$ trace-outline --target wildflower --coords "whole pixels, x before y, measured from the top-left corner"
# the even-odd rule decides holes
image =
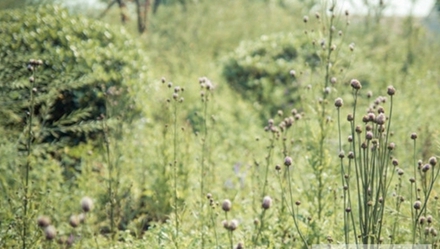
[[[37,223],[39,227],[44,228],[50,225],[51,221],[49,217],[45,216],[39,216],[37,219]]]
[[[226,212],[230,211],[232,206],[232,204],[230,200],[226,199],[225,199],[222,204],[222,209]]]
[[[337,98],[335,101],[335,106],[338,108],[342,106],[343,105],[343,101],[342,98]]]
[[[291,157],[287,156],[288,157],[285,157],[284,161],[284,165],[288,167],[291,166],[293,161]]]
[[[93,202],[91,198],[89,197],[83,197],[81,200],[81,206],[82,210],[86,213],[92,210],[93,208]]]
[[[262,208],[266,210],[269,209],[272,203],[272,199],[269,196],[265,196],[263,199],[262,204]]]
[[[55,227],[51,225],[47,226],[44,230],[45,236],[47,240],[53,240],[56,236],[57,233]]]

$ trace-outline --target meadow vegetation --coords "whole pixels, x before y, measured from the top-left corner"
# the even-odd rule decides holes
[[[146,33],[138,35],[134,21],[121,26],[117,9],[109,12],[102,20],[79,16],[57,6],[45,6],[3,11],[0,16],[0,102],[2,106],[0,120],[0,248],[308,248],[315,244],[430,244],[437,247],[440,213],[438,198],[438,121],[436,97],[440,94],[440,46],[435,35],[426,30],[421,21],[412,17],[383,17],[377,5],[373,16],[356,16],[338,7],[337,1],[295,1],[220,0],[212,1],[168,1],[150,16]]]

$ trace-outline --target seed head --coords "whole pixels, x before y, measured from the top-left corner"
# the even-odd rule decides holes
[[[320,15],[318,11],[317,13],[316,11],[315,16],[317,19],[320,19]]]
[[[45,216],[39,216],[37,219],[37,223],[39,227],[44,228],[50,225],[51,221],[49,217]]]
[[[356,79],[352,79],[350,84],[353,89],[358,90],[362,88],[362,86],[360,82]]]
[[[343,159],[345,156],[345,155],[344,151],[340,151],[339,156],[339,158]]]
[[[79,217],[76,215],[71,215],[69,219],[69,224],[74,228],[78,227],[78,226],[80,222]]]
[[[165,77],[162,77],[161,80],[161,81],[163,85],[166,81]]]
[[[308,21],[308,16],[304,16],[303,19],[304,23],[307,23]]]
[[[394,95],[396,90],[395,89],[393,86],[388,86],[387,90],[387,94],[390,96],[393,96]]]
[[[222,204],[222,209],[226,212],[230,211],[232,206],[232,204],[230,200],[229,199],[225,199]]]
[[[383,125],[385,123],[386,119],[385,115],[382,113],[380,113],[376,118],[376,123],[380,125]]]
[[[284,165],[288,167],[291,166],[293,161],[291,157],[287,156],[288,157],[285,157],[284,161]]]
[[[347,121],[352,122],[354,119],[353,114],[348,114],[347,117]]]
[[[236,249],[244,249],[244,246],[242,242],[239,242],[235,248]]]
[[[388,150],[390,150],[390,151],[395,149],[395,143],[391,142],[388,146]]]
[[[417,134],[416,133],[412,133],[411,136],[412,141],[413,140],[417,139]]]
[[[373,135],[374,136],[372,132],[371,131],[367,131],[366,134],[366,140],[369,140],[373,139]]]
[[[232,231],[236,230],[239,224],[239,222],[235,219],[234,219],[230,221],[228,228],[228,230]]]
[[[436,157],[431,157],[429,160],[429,164],[433,167],[436,165],[437,161]]]
[[[426,222],[426,218],[423,216],[422,215],[419,219],[419,224],[424,224]]]
[[[354,157],[354,154],[351,150],[348,154],[348,158],[351,159],[355,158]]]
[[[49,240],[53,240],[56,236],[57,233],[55,227],[51,225],[50,225],[46,227],[45,227],[44,231],[46,239]]]
[[[293,77],[296,77],[296,73],[295,70],[290,70],[289,74]]]
[[[335,101],[335,105],[338,109],[339,108],[343,105],[343,101],[342,98],[337,98]]]
[[[335,77],[331,77],[330,82],[332,83],[330,84],[334,84],[333,85],[337,83],[337,78]]]
[[[403,170],[399,168],[397,171],[398,175],[401,176],[405,173],[404,172]]]
[[[424,172],[426,172],[431,168],[430,164],[426,164],[422,167],[422,171]]]
[[[392,158],[392,162],[393,166],[398,166],[399,165],[398,160],[394,158],[393,160]]]
[[[345,15],[348,16],[349,16],[349,11],[347,10],[345,10]]]
[[[167,88],[171,88],[173,84],[171,83],[173,82],[168,82],[167,86],[169,87]]]
[[[269,196],[265,196],[263,199],[262,204],[262,208],[266,210],[269,209],[272,203],[272,199]]]
[[[294,203],[298,206],[301,204],[301,200],[300,202],[299,200]]]
[[[351,211],[351,208],[349,207],[348,207],[344,210],[348,213],[352,212]]]
[[[360,126],[356,126],[355,129],[356,133],[360,134],[361,132],[362,134],[362,128]]]
[[[439,234],[438,233],[436,229],[431,227],[430,230],[431,235],[434,237],[435,237]]]
[[[349,47],[350,51],[354,51],[354,45],[355,47],[354,43],[350,43],[352,44],[349,44]]]
[[[419,210],[421,207],[421,203],[418,199],[416,202],[415,200],[414,206],[413,204],[414,209]]]
[[[81,206],[82,210],[86,213],[92,210],[93,208],[93,202],[91,198],[89,197],[83,197],[81,200]]]
[[[427,221],[429,224],[432,223],[433,219],[434,218],[430,215],[427,216]]]

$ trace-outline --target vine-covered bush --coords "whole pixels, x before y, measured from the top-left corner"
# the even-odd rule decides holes
[[[281,33],[261,37],[255,41],[246,41],[241,43],[237,49],[226,58],[223,67],[223,75],[229,84],[246,99],[255,102],[256,106],[260,106],[263,116],[272,115],[279,109],[284,109],[291,108],[298,96],[297,91],[299,83],[295,78],[289,75],[291,70],[296,69],[299,73],[299,69],[304,67],[306,63],[312,68],[316,67],[319,61],[318,56],[305,47],[308,47],[305,39],[300,40],[299,37],[291,33]]]
[[[8,129],[15,138],[26,125],[26,117],[30,103],[29,89],[33,87],[35,95],[34,127],[40,128],[39,142],[63,142],[62,144],[73,146],[95,135],[103,128],[97,120],[105,114],[109,104],[117,104],[119,109],[124,111],[118,114],[124,120],[132,118],[138,111],[131,97],[144,77],[146,69],[146,57],[135,42],[131,40],[123,29],[113,30],[105,24],[82,17],[70,16],[66,10],[55,6],[46,6],[42,7],[2,11],[0,15],[0,82],[0,125]],[[39,59],[43,63],[33,72],[26,70],[29,59]],[[29,78],[33,73],[35,80],[31,85]]]

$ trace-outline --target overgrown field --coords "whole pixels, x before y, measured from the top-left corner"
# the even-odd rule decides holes
[[[437,98],[440,94],[440,46],[437,35],[426,29],[422,20],[411,16],[398,18],[382,16],[381,6],[372,5],[371,16],[357,16],[339,8],[337,1],[305,1],[203,0],[197,1],[164,1],[155,14],[149,13],[147,32],[141,36],[136,33],[134,16],[122,27],[118,9],[112,9],[100,20],[90,14],[86,17],[53,5],[7,10],[0,12],[0,194],[0,248],[308,248],[316,244],[428,244],[436,248],[439,242],[440,205],[438,201],[440,168],[437,162],[440,149],[438,129],[439,119]]]

